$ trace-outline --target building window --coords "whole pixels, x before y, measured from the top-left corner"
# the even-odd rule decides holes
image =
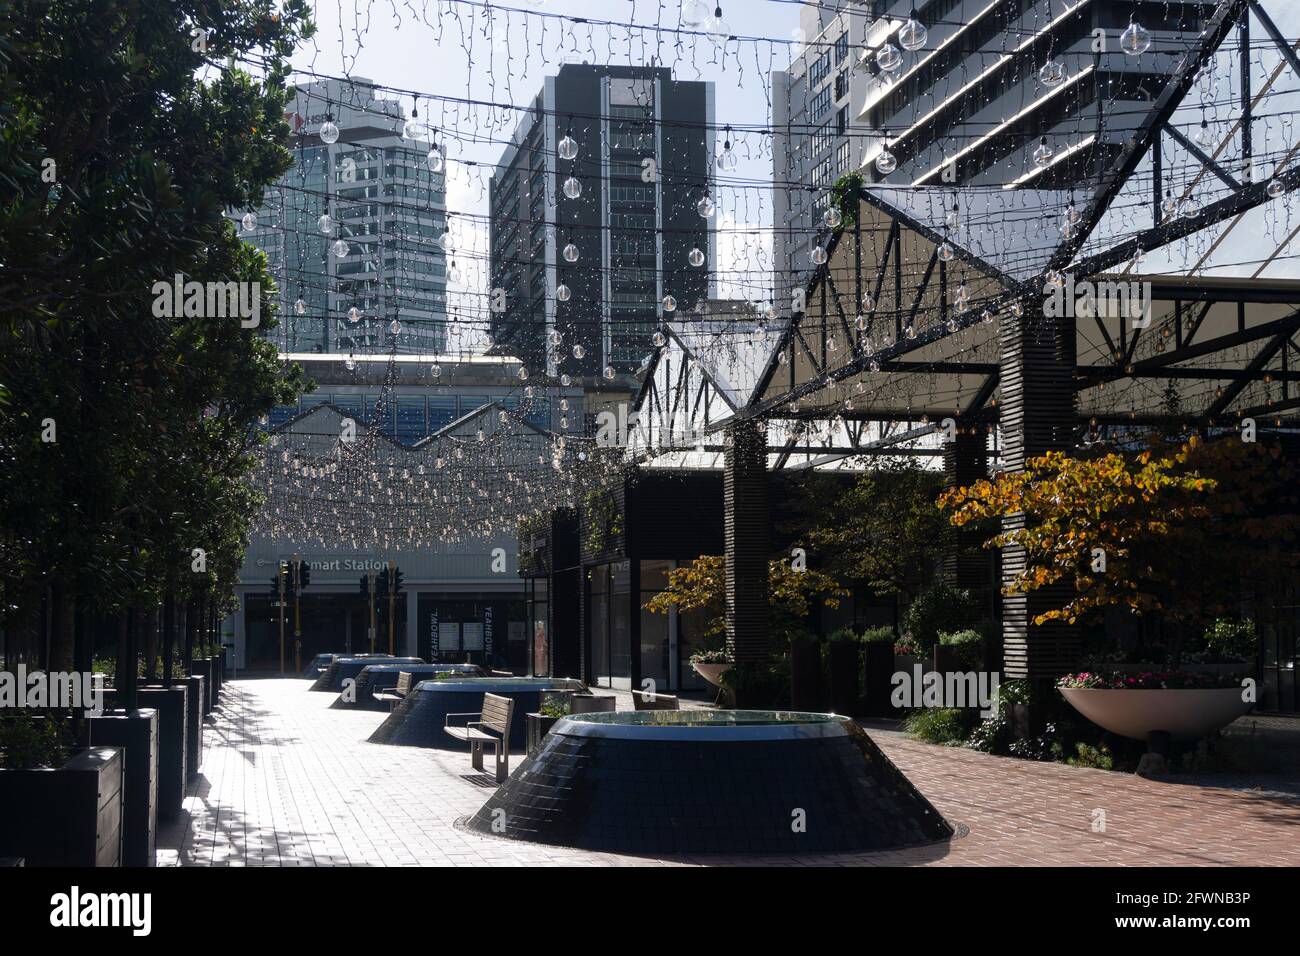
[[[835,63],[838,65],[843,63],[848,54],[849,44],[849,38],[847,30],[837,38],[834,45]]]
[[[841,108],[837,111],[835,128],[837,135],[844,135],[848,127],[848,107],[846,106]]]
[[[814,121],[818,119],[831,107],[832,101],[832,90],[830,86],[825,87],[812,98],[809,108],[809,120]]]
[[[837,150],[836,163],[836,167],[838,175],[842,175],[848,170],[850,161],[850,143],[846,141],[840,144]]]
[[[838,101],[844,98],[848,93],[847,71],[841,71],[835,76],[834,89],[834,99]]]
[[[814,88],[826,80],[830,73],[831,67],[831,54],[829,50],[822,53],[812,64],[809,70],[808,79],[809,88]]]

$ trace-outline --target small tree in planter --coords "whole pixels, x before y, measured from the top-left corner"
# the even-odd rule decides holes
[[[725,603],[726,574],[724,556],[703,555],[685,566],[669,571],[667,588],[653,596],[643,607],[651,612],[666,614],[675,606],[679,612],[701,610],[706,621],[703,636],[706,646],[702,652],[720,653],[720,659],[700,661],[707,665],[731,665],[731,660],[722,647],[726,632]],[[804,622],[817,601],[828,607],[837,607],[840,599],[848,593],[829,575],[814,569],[795,570],[788,561],[772,560],[769,564],[769,630],[772,654],[782,656],[788,655],[791,640],[808,633]],[[761,682],[762,678],[755,674],[754,681]],[[719,680],[725,671],[717,673]]]
[[[1029,461],[1024,472],[1000,473],[992,479],[947,492],[941,500],[955,524],[1024,514],[1024,524],[992,537],[989,546],[1017,546],[1025,551],[1025,569],[1005,584],[1006,593],[1027,593],[1064,582],[1074,588],[1069,600],[1036,616],[1033,622],[1094,620],[1109,608],[1126,608],[1144,620],[1157,619],[1169,625],[1170,658],[1177,662],[1185,633],[1199,633],[1239,605],[1244,580],[1259,594],[1285,587],[1300,572],[1300,487],[1295,470],[1278,449],[1230,438],[1209,442],[1194,437],[1176,447],[1153,435],[1140,452],[1109,451],[1080,457],[1054,452]],[[1174,687],[1098,687],[1062,685],[1071,703],[1100,725],[1129,736],[1144,726],[1149,732],[1170,730],[1159,723],[1176,721],[1178,708],[1208,708],[1233,690]],[[1228,720],[1241,707],[1217,708]],[[1138,692],[1150,695],[1139,699],[1112,696]],[[1206,722],[1192,720],[1179,726],[1204,728]]]

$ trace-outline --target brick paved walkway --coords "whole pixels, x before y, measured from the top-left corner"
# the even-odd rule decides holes
[[[368,744],[365,739],[384,717],[382,713],[328,709],[333,695],[308,692],[302,680],[241,680],[228,683],[214,724],[208,725],[199,781],[190,790],[184,819],[160,828],[159,865],[590,865],[730,862],[714,858],[667,860],[621,857],[487,838],[455,828],[454,821],[475,811],[494,786],[488,776],[472,773],[465,753]],[[1139,865],[1300,864],[1298,782],[1285,776],[1263,780],[1264,788],[1250,789],[1151,781],[1124,774],[992,757],[965,750],[920,744],[892,731],[872,729],[872,736],[949,820],[967,831],[947,845],[854,856],[770,859],[775,863],[830,863],[843,865],[986,864]],[[1096,810],[1105,810],[1105,833],[1091,830]]]

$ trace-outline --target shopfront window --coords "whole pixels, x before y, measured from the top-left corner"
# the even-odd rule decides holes
[[[653,681],[657,691],[670,689],[675,685],[670,681],[673,670],[673,654],[676,649],[672,627],[677,613],[667,614],[655,613],[645,610],[646,603],[667,587],[668,573],[674,562],[662,560],[647,560],[640,563],[640,599],[638,603],[640,618],[640,674],[643,687],[646,680]]]

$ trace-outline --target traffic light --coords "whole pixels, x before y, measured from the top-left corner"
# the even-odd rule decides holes
[[[365,574],[360,579],[360,593],[363,598],[368,599],[370,598],[370,574]]]
[[[403,585],[403,573],[399,568],[395,568],[393,576],[393,581],[394,593],[401,593]]]
[[[389,581],[389,570],[385,567],[377,574],[377,595],[380,600],[384,600],[388,597]]]
[[[300,588],[306,588],[310,583],[310,565],[306,562],[300,562],[299,569],[298,583]]]

